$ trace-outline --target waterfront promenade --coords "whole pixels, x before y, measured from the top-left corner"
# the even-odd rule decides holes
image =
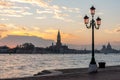
[[[120,66],[110,66],[112,67],[100,68],[99,68],[97,73],[88,73],[88,69],[86,68],[68,69],[51,70],[49,71],[52,72],[54,73],[51,73],[50,73],[46,71],[45,71],[39,75],[28,77],[19,78],[7,79],[0,79],[1,80],[120,80]],[[55,74],[54,74],[55,71],[57,73]]]

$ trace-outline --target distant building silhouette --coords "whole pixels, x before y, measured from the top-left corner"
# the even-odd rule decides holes
[[[58,31],[57,38],[56,47],[60,48],[62,46],[61,39],[60,31]]]
[[[9,46],[8,48],[5,44],[5,46],[0,46],[0,53],[7,53],[9,50]]]
[[[112,50],[111,44],[109,43],[108,42],[107,49],[108,50]]]
[[[21,45],[17,45],[16,50],[15,48],[16,52],[17,53],[32,53],[34,50],[35,46],[31,43],[25,43]]]
[[[101,50],[101,52],[106,53],[118,53],[118,50],[113,49],[110,43],[108,43],[106,47],[104,44]]]
[[[48,51],[55,53],[63,53],[68,51],[68,46],[64,45],[62,45],[61,39],[61,35],[59,30],[58,29],[57,40],[56,44],[55,46],[52,42],[52,45],[47,48]]]

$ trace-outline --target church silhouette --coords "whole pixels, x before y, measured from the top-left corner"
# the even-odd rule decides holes
[[[68,49],[69,51],[68,46],[62,44],[61,39],[61,35],[59,30],[58,29],[57,40],[57,41],[55,45],[52,43],[52,45],[47,48],[48,51],[54,53],[63,53],[68,51]]]

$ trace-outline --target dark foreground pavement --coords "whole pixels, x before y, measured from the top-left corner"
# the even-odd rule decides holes
[[[53,75],[45,75],[47,74],[42,75],[38,75],[30,77],[17,78],[9,79],[0,79],[1,80],[120,80],[120,66],[110,66],[112,67],[100,68],[102,69],[99,68],[97,73],[88,73],[88,69],[87,68],[83,68],[71,69],[67,69],[55,70],[58,71],[63,72],[61,74]]]

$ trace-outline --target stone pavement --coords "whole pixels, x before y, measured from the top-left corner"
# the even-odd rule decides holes
[[[59,72],[59,71],[63,73],[55,75],[47,75],[49,74],[45,75],[47,74],[33,76],[31,77],[16,78],[10,79],[0,79],[1,80],[120,80],[120,66],[110,66],[112,67],[100,68],[99,68],[97,73],[88,73],[88,69],[86,68],[82,68],[68,69],[61,69],[53,71],[54,73],[55,71]]]

